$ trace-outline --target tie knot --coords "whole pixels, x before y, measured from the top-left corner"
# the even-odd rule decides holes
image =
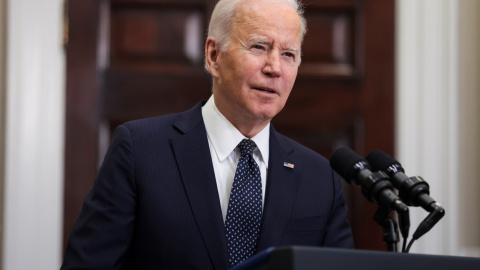
[[[254,141],[249,139],[243,139],[238,145],[239,148],[241,153],[241,156],[250,154],[251,155],[256,147],[256,145]]]

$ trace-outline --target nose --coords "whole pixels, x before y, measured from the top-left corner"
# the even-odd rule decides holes
[[[281,64],[280,55],[274,50],[267,54],[267,58],[265,64],[262,71],[266,76],[273,77],[280,77],[282,72],[281,71]]]

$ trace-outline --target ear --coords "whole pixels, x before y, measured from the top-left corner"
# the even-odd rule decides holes
[[[218,77],[218,58],[220,51],[220,47],[219,45],[213,37],[208,37],[206,41],[205,48],[205,54],[206,62],[205,60],[206,67],[213,77]]]

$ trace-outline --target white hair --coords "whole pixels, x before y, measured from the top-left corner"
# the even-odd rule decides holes
[[[220,0],[216,5],[212,14],[209,25],[208,33],[208,37],[213,37],[220,47],[220,51],[225,51],[229,43],[230,39],[230,35],[232,31],[233,27],[233,22],[234,12],[236,8],[242,0]],[[294,8],[298,15],[301,23],[301,42],[302,42],[307,29],[306,24],[306,20],[303,14],[304,12],[303,5],[297,0],[268,0],[288,4]],[[208,69],[205,61],[205,67]]]

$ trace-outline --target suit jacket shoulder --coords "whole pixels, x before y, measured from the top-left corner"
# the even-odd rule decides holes
[[[180,113],[176,113],[153,117],[129,121],[122,125],[133,131],[135,131],[139,137],[148,139],[154,137],[165,139],[177,135],[186,133],[194,128],[198,125],[203,125],[203,121],[201,113],[201,107],[206,103],[202,101],[192,108],[186,111]]]

